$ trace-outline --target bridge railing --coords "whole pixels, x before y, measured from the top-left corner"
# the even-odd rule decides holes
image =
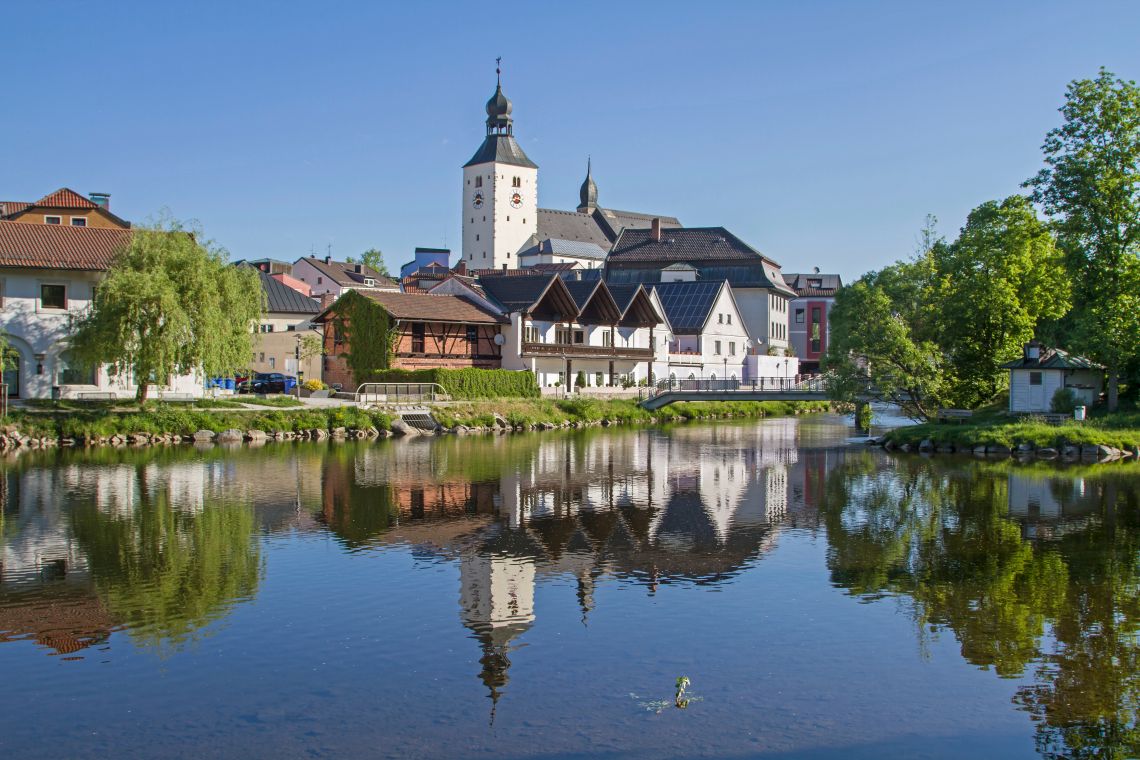
[[[784,391],[823,392],[825,388],[825,378],[822,374],[810,376],[782,376],[749,378],[744,380],[732,378],[713,378],[671,379],[661,380],[654,385],[652,396],[668,392],[705,392],[714,393],[737,392],[779,392]]]
[[[354,401],[361,406],[366,406],[378,404],[396,404],[419,403],[446,400],[450,398],[444,391],[441,385],[434,383],[364,383],[359,386],[354,394]]]

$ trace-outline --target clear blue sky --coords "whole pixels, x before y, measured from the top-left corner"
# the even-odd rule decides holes
[[[112,193],[112,209],[139,222],[165,208],[179,218],[195,219],[236,258],[269,257],[292,260],[315,249],[342,257],[379,246],[391,268],[410,258],[413,246],[447,243],[459,254],[461,168],[483,138],[483,105],[494,89],[494,57],[504,57],[504,89],[515,104],[516,136],[539,168],[540,205],[573,209],[588,154],[592,154],[602,206],[677,216],[690,226],[724,225],[792,271],[818,266],[851,277],[912,253],[925,214],[933,212],[951,237],[977,203],[1011,194],[1039,168],[1042,137],[1055,124],[1067,81],[1094,75],[1101,64],[1128,79],[1140,78],[1140,2],[737,2],[554,3],[200,2],[42,2],[8,3],[0,30],[0,61],[7,72],[0,110],[0,197],[29,201],[61,186]]]

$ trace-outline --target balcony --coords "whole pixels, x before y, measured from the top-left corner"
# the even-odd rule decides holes
[[[581,344],[543,343],[526,342],[522,343],[522,356],[544,356],[573,358],[593,358],[643,360],[652,360],[654,356],[653,349],[644,348],[613,346],[590,346]]]

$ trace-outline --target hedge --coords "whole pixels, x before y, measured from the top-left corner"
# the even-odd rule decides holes
[[[524,370],[479,369],[475,368],[457,369],[434,368],[419,370],[406,370],[392,369],[378,371],[370,374],[365,382],[414,383],[437,383],[454,399],[523,398],[536,398],[540,396],[540,390],[532,373]]]

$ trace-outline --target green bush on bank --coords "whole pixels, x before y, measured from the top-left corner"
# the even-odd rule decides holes
[[[437,368],[418,370],[403,370],[397,369],[381,370],[368,375],[366,382],[413,383],[437,383],[455,400],[521,398],[539,398],[540,392],[533,374],[528,371],[476,369],[478,368],[452,369]]]

